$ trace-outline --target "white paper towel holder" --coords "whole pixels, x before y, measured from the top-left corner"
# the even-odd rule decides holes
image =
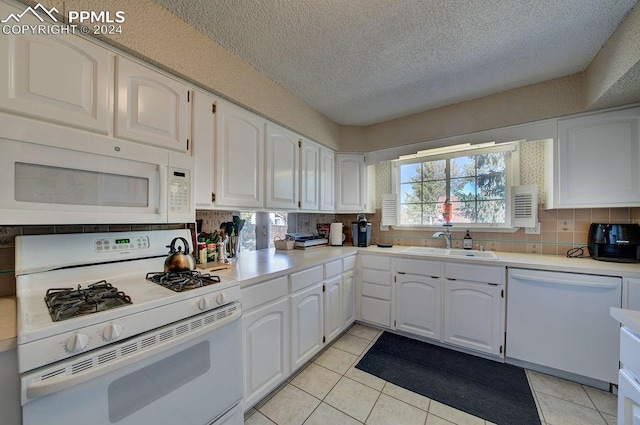
[[[341,246],[346,238],[343,232],[343,223],[331,223],[330,230],[330,245],[335,246]]]

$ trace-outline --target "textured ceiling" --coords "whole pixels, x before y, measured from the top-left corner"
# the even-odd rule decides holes
[[[342,125],[367,125],[583,71],[637,0],[356,0],[155,0],[161,5],[197,28],[322,113]]]

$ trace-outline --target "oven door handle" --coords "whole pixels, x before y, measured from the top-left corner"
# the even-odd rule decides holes
[[[150,347],[105,364],[90,368],[85,371],[70,375],[61,375],[32,383],[28,384],[26,391],[26,396],[27,400],[23,402],[23,405],[32,400],[64,390],[104,375],[113,371],[143,360],[161,352],[172,348],[211,332],[224,326],[235,320],[240,319],[242,310],[238,309],[226,317],[203,326],[194,331],[185,333],[181,335]],[[83,360],[77,359],[72,362],[77,363]],[[183,322],[188,322],[193,319],[188,319]],[[96,356],[93,353],[91,357]]]

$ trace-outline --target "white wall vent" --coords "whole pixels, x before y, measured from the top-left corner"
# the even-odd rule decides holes
[[[520,186],[514,186],[511,188],[512,198],[512,227],[535,227],[538,221],[537,214],[538,207],[537,192],[537,185],[522,185]]]
[[[394,194],[382,194],[381,197],[381,225],[386,226],[393,226],[397,224],[397,216],[398,200],[398,196]]]

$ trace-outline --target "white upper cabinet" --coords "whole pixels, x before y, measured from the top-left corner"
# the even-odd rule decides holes
[[[320,172],[319,168],[320,162],[320,145],[302,138],[300,150],[300,208],[304,210],[319,210],[319,197],[321,188],[320,183]]]
[[[298,196],[300,145],[298,136],[291,132],[281,127],[271,123],[267,123],[266,152],[266,208],[298,209]]]
[[[547,170],[549,186],[547,192],[547,208],[575,208],[640,206],[640,108],[633,108],[566,119],[558,120],[558,141],[547,143]]]
[[[336,154],[336,183],[335,187],[336,191],[336,212],[364,212],[366,208],[366,172],[365,159],[364,155],[352,154]]]
[[[265,120],[250,112],[225,101],[220,100],[217,107],[215,147],[215,182],[214,203],[215,207],[263,208],[264,168],[264,134]]]
[[[196,168],[195,191],[195,198],[196,208],[209,209],[214,206],[213,198],[215,178],[214,177],[215,159],[214,150],[216,115],[216,110],[219,99],[205,92],[197,91],[193,93],[192,144],[191,151],[195,159]]]
[[[71,34],[46,36],[26,34],[3,34],[0,39],[0,109],[22,115],[105,134],[109,133],[109,92],[111,88],[110,58],[112,54],[107,50],[77,36]],[[3,2],[0,6],[0,15],[5,16],[16,10],[11,6]],[[22,16],[22,23],[43,24],[31,15]]]
[[[320,148],[319,169],[319,210],[324,211],[334,211],[335,203],[335,192],[334,188],[335,170],[335,153],[328,149],[322,147]]]
[[[190,95],[189,86],[123,57],[117,56],[116,61],[116,82],[115,101],[116,109],[114,128],[114,136],[120,138],[152,145],[181,152],[188,152],[190,135],[190,109],[189,105]]]

